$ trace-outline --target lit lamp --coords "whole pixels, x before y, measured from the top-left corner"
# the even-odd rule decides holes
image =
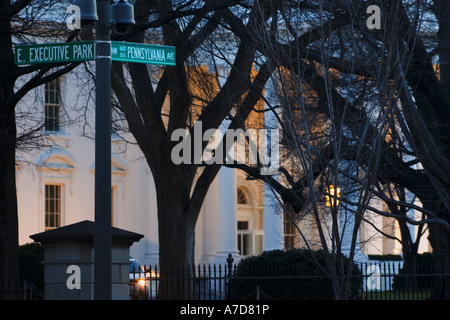
[[[334,203],[336,204],[336,208],[339,204],[339,200],[338,199],[340,196],[340,188],[339,186],[335,187],[334,185],[329,185],[331,186],[327,187],[326,202],[326,206],[329,207],[334,207]]]

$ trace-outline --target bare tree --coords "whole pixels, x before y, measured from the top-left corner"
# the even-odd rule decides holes
[[[318,222],[317,204],[315,182],[321,181],[335,186],[341,175],[356,183],[357,197],[353,198],[341,191],[340,204],[355,214],[356,228],[366,209],[396,217],[404,227],[406,222],[420,225],[429,224],[431,241],[436,254],[444,266],[448,260],[448,172],[447,164],[448,160],[448,84],[439,80],[432,63],[433,52],[441,52],[440,60],[445,64],[445,54],[440,48],[446,46],[446,9],[439,13],[439,45],[435,51],[424,44],[424,35],[434,40],[433,25],[437,23],[430,15],[430,5],[426,2],[393,1],[379,3],[383,13],[383,29],[370,31],[366,24],[367,3],[363,1],[345,1],[341,2],[313,1],[300,2],[286,1],[282,10],[272,12],[271,24],[260,30],[258,49],[266,55],[274,57],[279,67],[275,83],[289,83],[278,90],[281,110],[279,118],[290,159],[294,159],[293,164],[281,170],[286,181],[285,185],[266,177],[283,200],[298,212],[307,204]],[[396,198],[398,193],[388,196],[375,187],[380,183],[384,185],[392,183],[414,193],[423,204],[423,208]],[[398,205],[419,209],[425,214],[421,222],[406,218],[404,214],[393,208]],[[370,206],[368,201],[374,194],[384,199],[393,209],[389,213]],[[409,241],[405,232],[404,245],[407,252],[416,245]],[[336,224],[328,234],[338,240]],[[326,233],[317,228],[323,246]],[[257,171],[241,165],[251,174],[257,177]],[[431,30],[423,30],[424,24],[432,22]],[[436,11],[444,4],[440,2],[431,7]],[[325,148],[320,139],[324,139],[331,147]],[[393,135],[399,135],[402,139],[393,139]],[[293,178],[300,173],[301,180]],[[301,117],[292,116],[297,112]],[[344,163],[354,165],[344,167]]]
[[[394,183],[414,193],[423,205],[422,211],[426,213],[425,221],[429,222],[430,240],[436,257],[442,267],[447,266],[449,262],[448,247],[449,243],[448,178],[448,129],[449,125],[448,64],[448,56],[442,49],[448,47],[448,7],[442,2],[414,1],[405,1],[377,2],[381,10],[382,23],[380,29],[369,30],[365,23],[367,3],[360,1],[346,1],[339,3],[310,1],[324,9],[323,17],[329,16],[337,23],[340,16],[345,26],[334,28],[330,25],[324,30],[331,30],[340,36],[333,50],[325,52],[319,47],[299,45],[295,52],[306,61],[310,60],[338,71],[355,75],[366,81],[372,80],[372,86],[379,97],[380,110],[390,115],[390,135],[396,131],[403,138],[399,140],[386,139],[383,143],[377,179],[381,184]],[[342,104],[342,98],[333,93],[331,97],[346,126],[356,134],[358,130],[357,122],[365,119],[371,114],[365,108],[351,111],[350,104]],[[323,90],[318,96],[327,96],[327,92]],[[348,34],[359,36],[349,38]]]
[[[25,0],[11,2],[5,2],[0,5],[0,11],[2,18],[0,22],[0,59],[1,63],[0,88],[0,147],[2,151],[0,155],[0,200],[2,204],[0,211],[0,290],[4,290],[8,286],[16,286],[18,279],[18,224],[15,171],[17,146],[27,146],[31,137],[35,137],[42,127],[40,124],[33,127],[26,127],[25,122],[30,120],[16,108],[19,101],[29,92],[37,87],[66,73],[74,68],[78,64],[62,65],[39,65],[19,67],[14,62],[13,45],[20,43],[31,43],[46,30],[49,35],[61,37],[67,41],[72,41],[78,32],[71,33],[60,23],[55,23],[48,15],[52,10],[57,2],[47,1],[36,2]],[[18,123],[20,130],[16,130]]]
[[[161,68],[158,77],[152,77],[145,65],[115,63],[112,74],[112,86],[130,130],[144,154],[154,178],[157,199],[159,236],[159,261],[162,266],[178,265],[192,266],[194,255],[194,230],[200,210],[208,188],[222,165],[218,162],[205,167],[193,155],[185,163],[175,164],[172,160],[172,150],[180,141],[173,141],[172,136],[176,130],[185,129],[194,137],[195,123],[202,123],[201,136],[208,130],[220,128],[226,119],[231,119],[228,128],[239,128],[257,103],[269,75],[265,68],[255,71],[253,67],[256,55],[255,43],[245,41],[229,31],[229,25],[223,18],[224,13],[238,17],[239,21],[246,20],[248,29],[270,16],[270,7],[266,5],[269,1],[257,1],[250,3],[243,1],[221,1],[191,2],[160,1],[153,3],[136,1],[135,10],[144,14],[138,18],[135,35],[130,40],[141,43],[152,33],[161,36],[164,44],[176,46],[176,66]],[[153,21],[159,21],[161,27],[144,32]],[[183,298],[183,292],[174,292],[174,298]],[[202,153],[208,142],[200,140]],[[257,8],[266,13],[261,16]],[[192,150],[194,150],[194,139],[192,139]]]
[[[341,30],[343,23],[342,16],[334,16],[319,6],[308,10],[302,10],[286,1],[272,16],[270,27],[259,30],[260,48],[264,55],[276,61],[272,80],[274,100],[278,110],[276,114],[283,136],[283,157],[281,173],[277,179],[264,178],[280,196],[281,203],[290,207],[296,216],[286,213],[299,232],[302,244],[311,249],[323,249],[326,259],[326,265],[323,271],[330,278],[337,298],[344,299],[349,297],[353,258],[359,245],[358,230],[368,204],[372,196],[372,185],[376,181],[382,145],[387,133],[387,114],[380,111],[379,95],[369,89],[369,83],[351,75],[352,66],[348,66],[347,75],[332,68],[325,57],[331,56],[342,41],[353,44],[357,41],[357,35],[351,36],[348,30]],[[309,47],[323,57],[321,63],[305,60],[298,48]],[[259,176],[254,169],[244,166],[239,166],[254,176]],[[344,252],[350,256],[348,265],[344,265]],[[345,241],[349,244],[349,248],[343,248]],[[276,109],[273,105],[270,112]]]
[[[450,262],[449,247],[450,242],[449,177],[450,161],[448,129],[450,125],[450,103],[448,73],[448,55],[444,49],[449,46],[449,34],[448,23],[449,13],[448,6],[442,1],[429,2],[425,1],[410,2],[406,1],[392,1],[390,5],[382,7],[385,18],[384,30],[365,35],[375,49],[376,55],[387,68],[383,69],[384,77],[390,80],[390,86],[384,86],[384,93],[393,98],[388,105],[392,110],[408,150],[413,153],[414,157],[421,165],[416,168],[411,168],[407,161],[393,163],[397,173],[392,173],[389,179],[413,192],[421,200],[422,206],[433,214],[427,214],[427,218],[438,218],[439,223],[429,223],[429,240],[433,247],[434,255],[441,267],[448,267]],[[387,158],[391,161],[394,149],[392,147]]]

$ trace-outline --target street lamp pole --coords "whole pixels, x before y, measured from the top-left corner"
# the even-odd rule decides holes
[[[112,296],[111,291],[111,270],[112,266],[111,249],[112,245],[111,232],[111,67],[110,4],[110,0],[97,0],[97,9],[98,19],[96,29],[96,91],[95,134],[95,230],[94,247],[95,251],[94,276],[95,281],[94,290],[94,300],[111,300]]]

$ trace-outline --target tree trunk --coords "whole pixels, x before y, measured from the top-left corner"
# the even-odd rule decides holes
[[[16,125],[14,107],[8,100],[14,95],[14,58],[12,52],[10,23],[8,19],[2,20],[0,27],[0,41],[3,45],[0,49],[0,156],[0,265],[0,291],[10,286],[15,287],[18,283],[18,224],[15,169],[15,155]]]
[[[436,272],[441,273],[448,272],[450,269],[450,230],[445,226],[441,224],[437,223],[429,223],[429,234],[428,239],[433,249],[433,258],[436,268]],[[443,299],[445,294],[447,300],[450,296],[450,289],[447,282],[445,287],[447,292],[443,292],[442,288],[436,288],[435,293],[434,291],[431,298],[439,299]],[[432,206],[435,208],[430,208],[428,203],[423,206],[428,209],[435,209],[434,212],[442,218],[450,216],[450,212],[441,212],[446,209],[438,199],[438,202],[442,205],[436,206]],[[446,221],[450,220],[448,217]],[[438,207],[442,210],[437,209]]]
[[[15,287],[18,283],[18,228],[17,205],[16,191],[15,168],[15,116],[14,112],[6,112],[3,110],[0,114],[0,169],[0,203],[2,204],[0,208],[0,290],[4,289],[8,286]]]
[[[0,169],[0,203],[2,204],[0,208],[0,290],[10,286],[15,287],[18,283],[18,228],[17,205],[16,189],[15,170],[15,115],[13,110],[7,111],[3,110],[0,113]]]
[[[194,265],[194,256],[195,226],[198,214],[194,214],[185,211],[189,202],[189,198],[182,196],[183,192],[183,182],[177,175],[169,176],[157,185],[158,218],[159,236],[159,253],[160,275],[162,280],[160,283],[160,298],[173,300],[188,299],[193,299],[194,287],[193,275]]]
[[[434,223],[428,225],[430,230],[428,239],[433,248],[433,252],[436,261],[442,268],[447,267],[447,270],[450,266],[450,233],[448,229],[444,226],[440,224]]]
[[[417,263],[417,257],[418,255],[417,248],[412,248],[411,244],[403,244],[402,248],[403,250],[403,254],[404,266],[405,274],[411,276],[406,277],[405,281],[406,281],[407,288],[412,288],[417,289],[418,285],[418,280],[417,276],[418,272]]]

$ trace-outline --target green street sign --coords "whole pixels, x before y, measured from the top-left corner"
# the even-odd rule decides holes
[[[17,65],[50,63],[62,63],[77,62],[95,60],[96,54],[95,45],[95,41],[85,41],[81,42],[72,42],[47,44],[15,45],[15,62]],[[111,41],[111,60],[118,61],[175,66],[175,47],[167,46]]]
[[[57,43],[47,44],[25,45],[15,45],[15,63],[19,65],[26,64],[56,63],[75,62],[93,60],[95,59],[95,41],[86,41],[82,42],[77,42]]]
[[[140,63],[151,64],[166,65],[175,66],[175,47],[171,46],[153,45],[137,43],[132,43],[112,41],[111,44],[111,59],[114,61],[120,61]]]

